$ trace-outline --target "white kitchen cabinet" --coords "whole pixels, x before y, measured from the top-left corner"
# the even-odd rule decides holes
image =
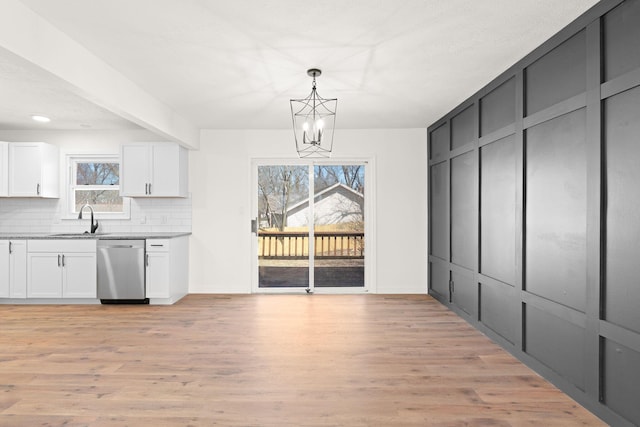
[[[8,179],[9,175],[8,166],[8,151],[9,143],[7,142],[0,141],[0,197],[7,197],[9,193],[8,190]]]
[[[9,249],[9,240],[0,240],[0,298],[9,298],[10,283],[9,278],[10,272]]]
[[[55,253],[28,253],[28,277],[27,294],[28,298],[62,298],[62,281],[61,254]]]
[[[57,147],[50,144],[39,142],[26,142],[22,143],[8,143],[8,195],[12,197],[26,197],[59,198],[59,152]]]
[[[26,240],[0,240],[0,298],[26,298],[26,273],[27,271]]]
[[[188,153],[186,149],[175,143],[135,143],[133,144],[122,144],[121,151],[120,191],[121,196],[136,197],[188,197]]]
[[[188,293],[188,240],[187,236],[168,239],[146,239],[146,297],[150,299],[150,304],[173,304]]]
[[[146,298],[170,298],[170,258],[168,252],[159,252],[147,250],[146,257]]]
[[[27,260],[27,298],[97,298],[96,247],[96,241],[92,239],[88,240],[29,240]]]
[[[148,196],[148,186],[150,179],[150,162],[149,158],[150,144],[129,144],[121,146],[120,187],[120,192],[121,196],[138,197]]]
[[[96,252],[92,253],[67,253],[63,254],[64,257],[62,289],[62,298],[97,298],[97,293]]]

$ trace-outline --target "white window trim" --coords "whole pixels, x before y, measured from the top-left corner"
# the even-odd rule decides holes
[[[111,163],[116,162],[121,165],[120,157],[116,154],[66,154],[66,175],[65,185],[66,189],[65,194],[66,199],[64,202],[64,212],[62,212],[61,219],[72,219],[77,220],[79,214],[74,211],[73,183],[74,181],[74,164],[78,162],[100,162]],[[123,197],[123,212],[109,213],[111,212],[95,212],[95,218],[102,220],[119,220],[131,218],[131,201],[129,197]],[[87,189],[92,189],[91,186],[87,186]]]

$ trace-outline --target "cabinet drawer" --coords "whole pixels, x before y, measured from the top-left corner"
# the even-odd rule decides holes
[[[80,239],[76,240],[72,239],[55,239],[49,240],[45,239],[41,240],[28,240],[28,252],[47,252],[62,253],[76,252],[78,253],[83,252],[96,253],[96,240],[92,239]]]
[[[170,247],[170,239],[146,239],[146,252],[168,252]]]

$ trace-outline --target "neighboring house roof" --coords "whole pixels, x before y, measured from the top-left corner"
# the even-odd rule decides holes
[[[363,220],[364,208],[364,196],[360,193],[342,184],[336,184],[315,194],[314,201],[314,223],[318,225],[323,225],[360,222]],[[293,227],[306,225],[308,222],[309,200],[307,199],[292,206],[287,212],[287,225]]]
[[[267,197],[268,206],[269,206],[271,212],[275,212],[277,213],[281,212],[283,207],[282,205],[283,199],[282,195],[278,194],[268,194]],[[303,202],[307,199],[303,199],[302,202]],[[264,200],[261,200],[262,203],[264,203]],[[300,202],[296,203],[299,204]]]
[[[351,193],[360,199],[364,200],[364,195],[361,193],[341,183],[337,183],[319,192],[314,195],[314,201],[321,197],[326,197],[330,193],[335,192],[339,190],[345,190]],[[307,206],[310,200],[307,198],[293,205],[289,208],[288,213],[297,211],[303,206]]]

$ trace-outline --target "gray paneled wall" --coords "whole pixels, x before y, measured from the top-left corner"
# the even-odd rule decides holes
[[[512,286],[515,281],[515,272],[516,264],[515,260],[516,204],[516,180],[514,136],[511,135],[481,147],[480,152],[481,169],[480,196],[481,203],[480,210],[481,225],[480,232],[480,273]]]
[[[429,244],[429,292],[613,426],[640,425],[640,213],[640,0],[604,0],[429,128]]]
[[[451,261],[456,265],[470,269],[474,269],[475,259],[475,248],[469,244],[468,240],[474,233],[475,216],[476,216],[474,196],[474,185],[475,159],[472,152],[468,152],[455,157],[451,161],[451,200],[450,204],[451,208]]]
[[[525,199],[525,287],[527,291],[583,312],[586,312],[586,287],[587,241],[586,210],[587,206],[586,155],[586,109],[582,108],[531,127],[525,130],[525,180],[526,184]]]

